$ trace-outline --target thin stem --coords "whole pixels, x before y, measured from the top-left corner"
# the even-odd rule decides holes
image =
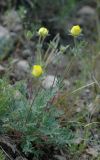
[[[97,83],[95,82],[91,82],[91,83],[83,86],[71,92],[67,92],[69,93],[65,92],[67,93],[66,97],[71,96],[71,95],[76,93],[87,87],[91,86]],[[55,97],[54,96],[54,98],[55,98]],[[54,100],[54,99],[53,98],[53,100]],[[53,104],[53,101],[52,102]]]
[[[60,83],[61,84],[62,84],[65,78],[66,75],[67,77],[70,71],[71,67],[71,66],[73,63],[75,57],[74,56],[71,60],[70,64],[67,66],[66,65],[65,71],[62,77],[63,77]],[[60,88],[61,90],[63,86],[61,86]]]
[[[54,38],[55,39],[51,42],[55,44],[55,46],[52,50],[50,54],[49,56],[48,54],[48,56],[45,63],[45,67],[47,67],[47,66],[50,62],[52,58],[53,54],[55,54],[55,52],[56,52],[59,41],[59,34]]]
[[[30,114],[34,103],[41,89],[41,84],[38,88],[37,92],[35,96],[34,98],[33,96],[33,98],[30,105],[29,111],[28,111],[25,123],[26,124]]]
[[[74,37],[74,41],[75,49],[74,48],[75,52],[74,50],[74,56],[76,57],[78,50],[77,45],[77,41],[76,37]]]
[[[44,61],[46,61],[47,60],[50,49],[52,49],[52,47],[49,43],[49,46],[46,52],[44,57]],[[52,41],[52,43],[55,43],[57,41],[57,42],[55,49],[58,45],[59,39],[59,34],[57,34]],[[56,40],[58,39],[58,41]]]
[[[91,83],[81,87],[71,92],[71,94],[75,93],[85,88],[95,84],[95,82],[91,82]]]
[[[7,157],[11,160],[13,160],[2,147],[1,145],[0,147]]]
[[[85,128],[91,126],[93,124],[100,124],[100,122],[90,122],[92,123],[88,123],[88,124],[83,127]]]
[[[53,87],[57,76],[57,72],[58,70],[56,66],[56,71],[55,75],[51,88],[50,89],[52,93]],[[55,97],[56,93],[55,94],[51,102],[51,105]],[[47,108],[49,104],[49,100],[46,105],[46,109]]]
[[[40,35],[39,38],[37,48],[36,58],[37,64],[38,62],[41,66],[42,60],[42,49],[44,41],[45,38],[42,38]]]

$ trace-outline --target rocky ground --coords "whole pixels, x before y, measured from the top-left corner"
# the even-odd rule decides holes
[[[30,71],[35,59],[35,42],[33,38],[29,42],[24,34],[23,29],[24,31],[24,26],[22,18],[21,18],[17,8],[18,2],[14,4],[16,7],[11,8],[8,12],[5,1],[0,1],[0,8],[2,8],[0,12],[0,42],[1,40],[0,47],[0,77],[8,76],[12,85],[17,81],[25,79]],[[56,33],[60,32],[61,36],[61,41],[65,44],[71,44],[73,47],[73,41],[72,37],[68,33],[68,29],[74,24],[78,24],[82,27],[83,31],[83,37],[89,44],[90,48],[84,52],[89,53],[92,49],[91,44],[95,45],[98,37],[97,32],[97,28],[95,27],[97,22],[97,14],[98,14],[95,1],[90,1],[92,2],[78,3],[77,5],[70,15],[70,17],[66,16],[66,17],[63,21],[67,20],[63,24],[63,28],[61,24],[57,25],[59,21],[57,20],[51,20],[48,14],[44,21],[44,14],[43,16],[42,23],[46,23],[51,33],[50,40]],[[80,94],[74,100],[74,95],[70,98],[66,99],[63,93],[56,98],[60,101],[63,97],[64,103],[62,103],[57,101],[57,106],[65,108],[63,105],[74,106],[74,110],[71,109],[66,111],[68,119],[74,116],[81,113],[82,109],[87,107],[88,112],[88,116],[92,116],[87,118],[87,122],[90,123],[100,121],[99,113],[100,111],[99,101],[100,103],[100,96],[98,92],[94,97],[94,88],[90,86],[82,90]],[[79,156],[79,160],[99,160],[100,150],[100,139],[99,124],[95,127],[91,128],[91,141],[88,142],[86,147],[84,151]],[[7,136],[0,136],[0,146],[6,155],[7,160],[27,160],[23,155],[18,149],[14,143],[16,142],[6,135]],[[61,76],[64,69],[71,59],[69,55],[68,56],[64,55],[60,55],[60,63],[52,62],[48,69],[48,75],[44,80],[42,84],[44,88],[48,88],[53,84],[55,72],[54,68],[58,67],[59,73]],[[65,78],[64,82],[65,88],[68,92],[74,88],[76,84],[78,84],[77,80],[83,68],[81,61],[76,61],[71,67],[69,74]],[[58,151],[54,151],[54,159],[61,160],[74,160],[78,159],[71,155],[69,156],[61,150],[59,154]],[[96,75],[97,79],[100,79],[100,75],[99,71],[100,65],[99,61],[100,57],[100,53],[97,59],[96,64],[94,68]],[[82,140],[81,130],[77,130],[79,137],[77,138],[75,143],[80,145]],[[88,84],[92,82],[90,78],[87,80]],[[38,39],[35,37],[36,41]],[[49,40],[47,38],[47,43]],[[55,102],[56,104],[56,99]],[[6,154],[5,152],[6,149]]]

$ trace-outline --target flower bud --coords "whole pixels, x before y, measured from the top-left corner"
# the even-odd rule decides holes
[[[41,27],[38,32],[38,35],[42,37],[46,37],[47,36],[49,31],[48,30],[47,28],[43,27]]]
[[[79,25],[75,25],[77,26],[73,26],[70,31],[71,35],[75,37],[80,35],[82,31],[82,30]]]
[[[39,65],[34,65],[32,68],[32,75],[35,77],[39,77],[43,74],[43,70],[41,66]]]

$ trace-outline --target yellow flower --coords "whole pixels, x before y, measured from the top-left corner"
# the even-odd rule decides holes
[[[32,68],[32,75],[36,77],[40,77],[43,73],[43,70],[41,66],[39,65],[34,65]]]
[[[79,36],[81,34],[82,30],[79,25],[75,25],[77,26],[73,26],[70,31],[70,32],[72,36]]]
[[[43,27],[41,27],[38,32],[38,35],[42,37],[46,37],[47,36],[49,32],[47,28]]]

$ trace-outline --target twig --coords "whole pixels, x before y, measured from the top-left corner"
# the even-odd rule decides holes
[[[11,160],[13,160],[5,151],[0,144],[0,147],[8,158]]]
[[[77,92],[81,90],[94,84],[95,84],[95,82],[91,82],[91,83],[81,87],[71,92],[72,94]]]

